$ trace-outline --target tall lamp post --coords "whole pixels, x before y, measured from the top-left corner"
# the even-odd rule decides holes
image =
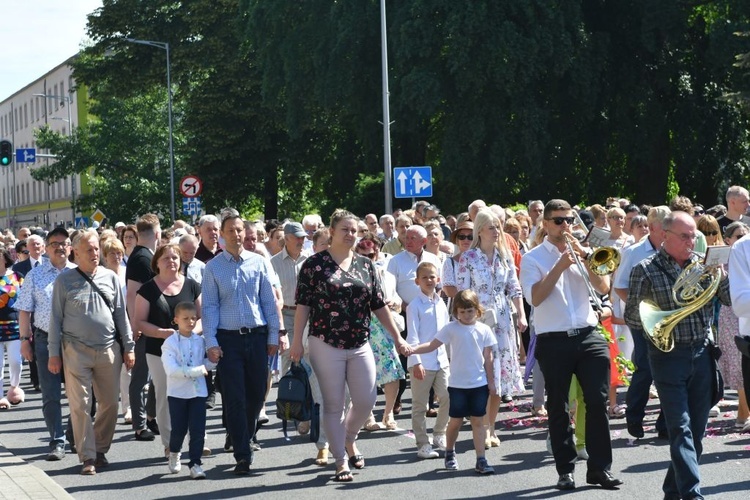
[[[36,97],[41,97],[47,99],[58,99],[66,105],[68,117],[67,121],[69,126],[69,136],[72,136],[72,129],[73,125],[71,111],[72,98],[69,96],[63,96],[40,93],[38,94],[32,94]],[[77,210],[77,188],[76,184],[77,180],[74,172],[71,176],[72,191],[71,189],[72,201],[72,222],[75,223]],[[45,100],[45,116],[47,116],[47,103]],[[49,212],[48,217],[49,219]]]
[[[168,115],[169,137],[170,184],[171,206],[171,215],[173,224],[176,219],[175,196],[174,154],[173,145],[172,97],[170,63],[170,54],[169,43],[163,42],[144,40],[129,38],[122,38],[127,42],[155,47],[166,51],[167,84],[168,96]]]

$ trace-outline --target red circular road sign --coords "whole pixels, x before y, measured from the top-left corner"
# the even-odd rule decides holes
[[[197,176],[193,175],[189,175],[182,178],[180,182],[180,191],[183,196],[188,197],[197,197],[201,195],[203,186],[201,180]]]

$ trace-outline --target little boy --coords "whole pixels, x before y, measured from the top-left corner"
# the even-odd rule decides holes
[[[412,427],[416,440],[418,457],[423,459],[438,458],[439,454],[434,448],[446,450],[446,430],[449,418],[449,402],[448,387],[449,365],[447,354],[444,346],[440,346],[437,350],[421,355],[409,356],[407,365],[411,375],[411,384],[413,401],[412,418]],[[440,330],[449,322],[449,314],[447,308],[435,290],[440,280],[436,266],[429,262],[423,262],[418,265],[415,281],[421,292],[407,307],[407,343],[414,346],[432,341]],[[433,445],[430,444],[427,432],[426,412],[431,388],[439,399],[440,405],[433,431]]]
[[[206,476],[201,467],[201,460],[205,437],[207,388],[205,378],[208,370],[216,367],[205,358],[206,350],[204,338],[193,331],[198,318],[196,305],[191,302],[180,302],[175,308],[174,322],[178,325],[178,330],[164,341],[162,348],[162,361],[167,377],[167,394],[172,428],[169,445],[169,471],[174,474],[181,470],[180,453],[184,439],[189,430],[189,462],[190,478],[203,480]]]
[[[441,329],[431,342],[422,344],[410,350],[412,355],[434,351],[444,344],[449,344],[451,353],[448,389],[450,396],[450,421],[447,428],[446,439],[445,468],[449,470],[458,470],[458,464],[455,452],[455,443],[464,418],[470,416],[476,459],[475,471],[481,474],[491,474],[495,471],[487,462],[485,455],[485,434],[483,422],[489,396],[494,389],[492,349],[498,340],[490,328],[477,320],[483,313],[476,293],[470,290],[462,290],[454,297],[453,314],[456,319]]]

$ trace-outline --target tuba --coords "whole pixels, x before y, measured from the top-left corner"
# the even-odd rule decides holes
[[[674,346],[673,328],[682,320],[694,312],[699,310],[712,299],[718,289],[720,281],[720,271],[718,267],[707,267],[696,261],[687,266],[679,275],[673,287],[672,296],[679,308],[674,310],[662,311],[655,305],[649,302],[643,301],[638,305],[642,324],[649,339],[656,348],[664,352],[671,352]]]

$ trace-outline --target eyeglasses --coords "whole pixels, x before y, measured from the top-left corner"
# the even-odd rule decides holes
[[[716,236],[720,233],[717,231],[707,231],[703,233],[707,236]]]
[[[473,234],[467,234],[463,235],[457,235],[456,238],[458,240],[464,241],[465,240],[473,241]]]
[[[694,211],[694,215],[702,215],[706,213],[704,212],[706,211],[697,209],[695,210]]]
[[[46,245],[52,248],[65,248],[69,246],[70,246],[70,242],[65,241],[67,242],[51,242]]]
[[[693,234],[683,233],[677,233],[673,231],[669,230],[664,231],[668,232],[676,235],[679,236],[682,241],[685,242],[693,241],[693,242],[697,240],[697,235]]]
[[[552,218],[548,218],[545,220],[550,220],[554,222],[554,224],[559,226],[563,224],[563,223],[567,223],[568,225],[572,225],[575,221],[575,217],[550,217]]]

